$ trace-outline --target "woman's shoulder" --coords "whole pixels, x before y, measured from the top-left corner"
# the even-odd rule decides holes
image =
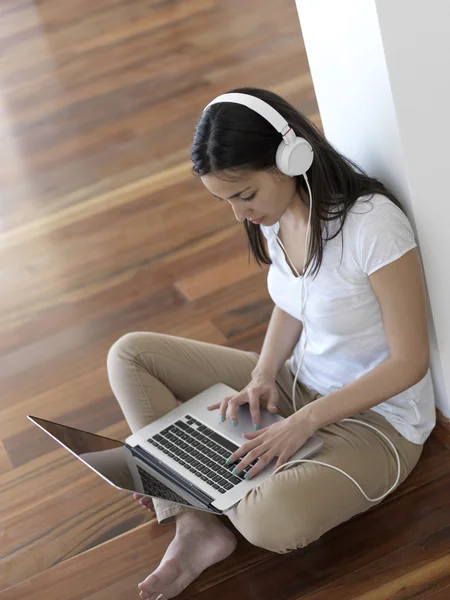
[[[365,229],[372,229],[396,227],[398,223],[409,223],[408,218],[400,207],[387,197],[381,194],[375,194],[367,196],[363,196],[357,199],[347,213],[346,224],[346,229],[350,229],[354,228],[358,230]]]
[[[369,275],[379,268],[400,257],[407,251],[415,247],[416,243],[413,230],[407,216],[399,206],[388,198],[380,194],[358,199],[348,214],[348,228],[346,234],[355,257],[363,272]]]
[[[382,194],[377,193],[359,197],[349,210],[348,215],[363,215],[371,213],[373,211],[379,212],[384,209],[394,208],[394,210],[401,210],[398,206],[387,197]]]

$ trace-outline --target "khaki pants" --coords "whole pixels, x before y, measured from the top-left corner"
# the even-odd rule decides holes
[[[162,334],[143,332],[126,334],[114,344],[108,355],[108,372],[112,389],[133,432],[156,420],[177,406],[176,400],[184,402],[219,381],[237,390],[243,389],[248,383],[258,359],[258,354]],[[234,507],[226,515],[245,538],[253,544],[278,553],[284,553],[307,545],[335,526],[368,509],[375,504],[367,502],[353,483],[340,473],[323,466],[305,463],[291,467],[269,478],[254,488]],[[333,424],[317,431],[324,443],[323,447],[313,458],[336,466],[346,471],[358,482],[369,497],[378,497],[391,487],[396,478],[397,466],[392,449],[382,437],[362,425],[345,422]],[[373,425],[386,434],[395,445],[401,460],[401,482],[409,475],[420,457],[422,446],[411,443],[402,436],[380,415],[372,411],[354,416]],[[276,382],[279,394],[279,413],[286,418],[293,413],[292,396],[293,376],[287,362],[280,370]],[[180,512],[193,509],[155,498],[154,503],[158,523],[169,522]],[[297,382],[296,403],[298,408],[316,399],[319,394]]]

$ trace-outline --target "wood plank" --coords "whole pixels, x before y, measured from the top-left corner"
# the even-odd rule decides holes
[[[0,405],[0,420],[1,424],[0,431],[3,438],[22,433],[29,422],[24,418],[29,414],[52,420],[61,420],[68,411],[68,407],[72,407],[76,410],[83,410],[87,417],[89,413],[89,407],[95,398],[102,398],[111,393],[106,374],[106,364],[98,368],[83,372],[64,381],[58,381],[54,387],[50,387],[39,393],[19,396],[14,404],[6,405]],[[90,390],[90,395],[85,394],[86,389]]]
[[[211,294],[243,280],[258,272],[258,268],[254,264],[250,263],[248,257],[243,254],[239,254],[238,256],[222,263],[201,271],[192,276],[184,278],[175,283],[175,287],[189,300],[195,300]]]
[[[78,290],[88,284],[94,283],[131,268],[142,262],[142,247],[146,247],[147,261],[169,252],[174,247],[180,247],[206,235],[214,233],[219,227],[214,216],[219,217],[222,210],[206,202],[194,211],[191,206],[199,201],[192,197],[182,209],[179,203],[152,209],[148,202],[138,201],[138,214],[133,214],[132,208],[114,216],[114,209],[104,216],[90,219],[89,226],[68,226],[61,232],[54,232],[44,241],[34,244],[23,245],[19,251],[6,250],[2,255],[2,265],[18,266],[9,279],[10,294],[3,299],[5,310],[0,322],[11,321],[19,324],[27,314],[28,306],[40,311],[52,306],[59,297],[66,295],[72,289]],[[48,260],[46,247],[58,245],[62,254],[67,256],[67,276],[63,278],[57,276],[59,267],[57,260]],[[76,250],[81,237],[85,246],[85,250],[89,256],[98,256],[97,260],[88,260]],[[116,255],[102,254],[102,248],[116,245]],[[23,264],[28,264],[29,277],[23,278]],[[231,223],[230,216],[226,215],[225,227]],[[183,212],[190,209],[190,217],[184,217]],[[153,226],[147,225],[154,212]],[[132,231],[133,235],[123,235],[125,230]],[[184,223],[172,218],[175,213]],[[115,226],[109,225],[112,219]],[[140,226],[134,225],[137,220]]]
[[[170,252],[153,257],[142,257],[135,265],[122,271],[116,271],[98,280],[87,282],[80,288],[71,289],[60,295],[46,296],[43,305],[36,302],[25,305],[27,310],[13,319],[10,314],[3,328],[4,334],[0,340],[0,352],[10,352],[50,334],[71,326],[106,315],[116,317],[120,310],[126,309],[131,299],[135,302],[140,299],[149,298],[149,316],[155,304],[150,300],[155,293],[172,285],[180,272],[186,275],[193,274],[210,265],[219,262],[229,255],[247,251],[243,232],[237,224],[200,237],[180,247],[173,247]]]
[[[273,301],[268,297],[255,303],[238,306],[227,311],[212,320],[221,332],[222,331],[227,338],[235,340],[247,332],[251,331],[261,326],[264,326],[264,332],[267,328],[267,325],[273,311],[274,307]],[[258,352],[262,346],[259,344]]]
[[[228,598],[239,589],[240,597],[276,598],[302,598],[320,588],[416,542],[418,550],[433,536],[440,553],[437,558],[443,553],[440,532],[445,528],[448,536],[448,516],[450,508],[450,474],[391,502],[382,505],[328,533],[306,549],[282,555],[276,555],[252,546],[241,538],[238,550],[225,561],[209,569],[180,596],[180,600],[193,597],[203,600],[213,598]],[[70,600],[94,596],[95,600],[120,598],[136,592],[136,586],[141,577],[156,567],[173,534],[173,525],[159,527],[153,520],[149,525],[136,529],[21,582],[0,594],[0,600],[19,600],[32,593],[36,600],[52,597]],[[440,578],[446,564],[444,560],[437,563],[436,576]]]
[[[112,209],[120,208],[124,205],[144,196],[157,193],[167,188],[169,181],[171,185],[177,182],[185,183],[191,175],[187,161],[160,173],[153,174],[139,181],[135,181],[121,188],[97,196],[84,203],[72,205],[18,227],[6,231],[2,237],[2,249],[6,251],[14,249],[23,244],[29,244],[37,238],[47,236],[59,230],[93,218]]]
[[[57,597],[63,600],[71,600],[77,598],[88,598],[98,600],[102,598],[123,598],[125,594],[137,593],[137,583],[150,572],[156,568],[162,556],[174,535],[174,525],[159,526],[154,518],[148,523],[127,532],[105,543],[36,575],[0,593],[0,600],[20,600],[33,590],[35,600]],[[243,564],[249,565],[269,559],[271,553],[258,549],[244,540],[237,551],[219,566],[211,567],[209,575],[214,573],[215,580],[220,576],[230,576],[241,570]],[[95,572],[95,577],[86,575]]]
[[[2,442],[0,440],[0,476],[4,473],[6,473],[11,470],[13,466],[7,452],[6,451]]]
[[[0,514],[2,537],[2,554],[0,576],[0,590],[82,552],[147,521],[149,514],[136,503],[130,494],[113,488],[63,449],[58,449],[0,476],[0,492],[2,499]],[[121,437],[129,428],[122,422],[104,430],[102,434],[115,438]]]
[[[252,352],[260,353],[266,332],[268,324],[264,323],[245,332],[237,335],[229,339],[226,344],[228,346],[233,347]]]
[[[450,419],[444,416],[442,412],[438,408],[437,413],[437,421],[435,431],[436,434],[442,442],[450,449]]]
[[[123,420],[123,414],[118,404],[111,394],[89,404],[88,411],[84,407],[64,412],[60,418],[60,422],[66,425],[90,431],[94,433],[103,430],[111,425],[116,424]],[[18,467],[38,457],[55,450],[55,441],[28,420],[26,420],[22,429],[19,433],[4,438],[3,443],[5,449],[13,466]]]
[[[426,594],[427,595],[422,596],[421,600],[448,600],[449,597],[450,599],[450,586],[447,586],[447,587],[430,595]]]
[[[389,501],[401,495],[406,494],[427,483],[435,479],[440,477],[440,472],[448,473],[450,465],[450,453],[434,433],[429,438],[425,443],[423,452],[417,466],[403,484],[392,493],[386,500]]]
[[[345,577],[339,579],[327,586],[323,587],[307,596],[309,600],[338,600],[350,598],[358,600],[418,600],[431,592],[440,590],[450,585],[450,555],[448,551],[450,543],[450,527],[447,527],[414,543],[388,555]],[[296,596],[299,600],[305,596]]]
[[[182,24],[183,42],[174,45],[174,41],[164,28],[155,36],[134,36],[126,40],[132,51],[121,53],[121,45],[100,48],[92,52],[88,64],[83,53],[77,54],[59,40],[57,46],[60,58],[71,58],[64,63],[64,73],[69,80],[75,78],[78,84],[67,93],[54,93],[50,85],[42,85],[43,108],[58,127],[55,135],[47,137],[54,147],[67,132],[68,126],[64,119],[68,109],[72,108],[73,119],[81,118],[80,114],[92,112],[95,106],[77,97],[78,89],[86,90],[87,98],[100,98],[98,104],[103,110],[102,118],[89,123],[90,129],[77,127],[77,157],[60,151],[53,152],[52,159],[70,161],[76,168],[77,183],[83,185],[96,179],[92,169],[85,168],[93,157],[103,177],[118,177],[134,164],[142,163],[143,156],[155,155],[154,142],[158,141],[163,155],[174,151],[174,147],[188,146],[192,132],[192,127],[169,127],[164,123],[165,134],[147,140],[144,127],[154,127],[164,110],[173,123],[182,115],[193,123],[198,116],[198,104],[205,104],[214,88],[225,89],[230,78],[230,72],[225,73],[220,80],[209,85],[203,80],[203,90],[192,94],[188,108],[185,96],[182,102],[176,103],[177,96],[181,99],[182,91],[171,89],[159,104],[154,102],[148,107],[142,103],[129,111],[123,110],[123,104],[113,98],[102,98],[94,85],[106,87],[112,80],[126,87],[127,75],[147,71],[138,68],[145,64],[158,88],[168,89],[167,77],[161,84],[153,70],[162,64],[180,79],[180,67],[186,67],[191,80],[201,79],[221,65],[226,64],[238,72],[242,65],[242,57],[245,52],[246,65],[263,54],[265,61],[261,68],[252,72],[252,80],[257,85],[283,83],[293,75],[290,66],[294,54],[298,68],[307,67],[298,30],[298,21],[294,6],[286,2],[285,10],[275,16],[268,5],[255,10],[252,2],[240,8],[240,22],[213,34],[215,21],[218,17],[214,9]],[[22,48],[17,44],[14,50],[22,50],[18,56],[10,55],[8,65],[14,65],[6,75],[4,82],[21,93],[22,97],[14,98],[15,113],[20,120],[25,120],[24,109],[33,106],[32,93],[37,77],[47,84],[51,83],[51,70],[46,68],[48,59],[41,46]],[[105,144],[102,153],[98,149],[101,138],[97,138],[94,157],[88,153],[83,162],[79,157],[87,144],[86,137],[102,127],[107,116],[110,123],[120,122],[128,136],[114,144]],[[259,30],[258,44],[254,43],[249,35],[242,36],[241,24],[247,19],[252,23],[252,31]],[[73,98],[73,102],[61,110],[44,104],[46,98],[53,97],[55,103],[61,97]],[[139,138],[140,145],[130,141],[130,132],[136,137],[136,124],[128,125],[126,121],[130,114],[134,114],[140,130],[144,129]],[[137,99],[155,96],[155,84],[134,94]],[[117,25],[121,26],[132,17],[127,8]],[[67,178],[58,180],[59,187],[75,187]],[[50,30],[47,39],[51,49],[54,37],[61,35]],[[34,148],[33,160],[44,160],[41,146],[39,153]],[[227,22],[233,19],[232,11],[220,16]],[[275,40],[271,34],[275,26],[281,38]],[[172,111],[165,110],[166,98],[170,98]],[[30,56],[41,61],[38,71]],[[88,12],[83,22],[89,23],[90,16]],[[155,106],[159,107],[155,119],[151,118],[155,112]],[[40,174],[36,168],[34,178],[38,180]],[[206,47],[212,48],[212,52],[204,52]],[[101,160],[107,154],[109,162]],[[58,191],[49,186],[52,194]],[[214,68],[210,68],[211,61],[215,61]],[[34,132],[28,128],[29,138]],[[123,147],[129,152],[124,155]],[[164,143],[168,137],[171,143]],[[195,107],[194,115],[191,106]]]

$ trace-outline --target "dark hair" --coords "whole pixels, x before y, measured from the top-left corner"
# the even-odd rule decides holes
[[[286,120],[297,135],[306,139],[313,146],[314,160],[307,174],[313,196],[308,266],[312,263],[311,274],[315,276],[321,267],[325,242],[339,234],[344,224],[348,211],[361,196],[372,196],[376,193],[383,194],[404,211],[403,207],[391,192],[378,180],[369,176],[355,163],[338,152],[326,139],[319,129],[283,98],[268,90],[246,87],[230,91],[252,95],[265,101],[279,112]],[[197,124],[191,150],[194,173],[201,176],[226,171],[265,170],[276,166],[275,158],[281,137],[274,127],[256,112],[245,106],[233,103],[220,103],[211,106],[203,115]],[[244,224],[249,242],[249,246],[258,265],[271,263],[260,227],[246,220]],[[297,175],[296,185],[302,199],[309,198],[304,178]],[[332,236],[328,238],[328,222],[340,219],[340,226]],[[327,238],[323,239],[323,226],[327,229]]]

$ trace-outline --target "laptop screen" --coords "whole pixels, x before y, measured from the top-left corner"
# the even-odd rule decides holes
[[[122,442],[36,417],[28,417],[37,425],[74,454],[92,469],[114,485],[132,491],[138,491],[134,482],[133,477],[127,462],[127,456],[131,452]]]

